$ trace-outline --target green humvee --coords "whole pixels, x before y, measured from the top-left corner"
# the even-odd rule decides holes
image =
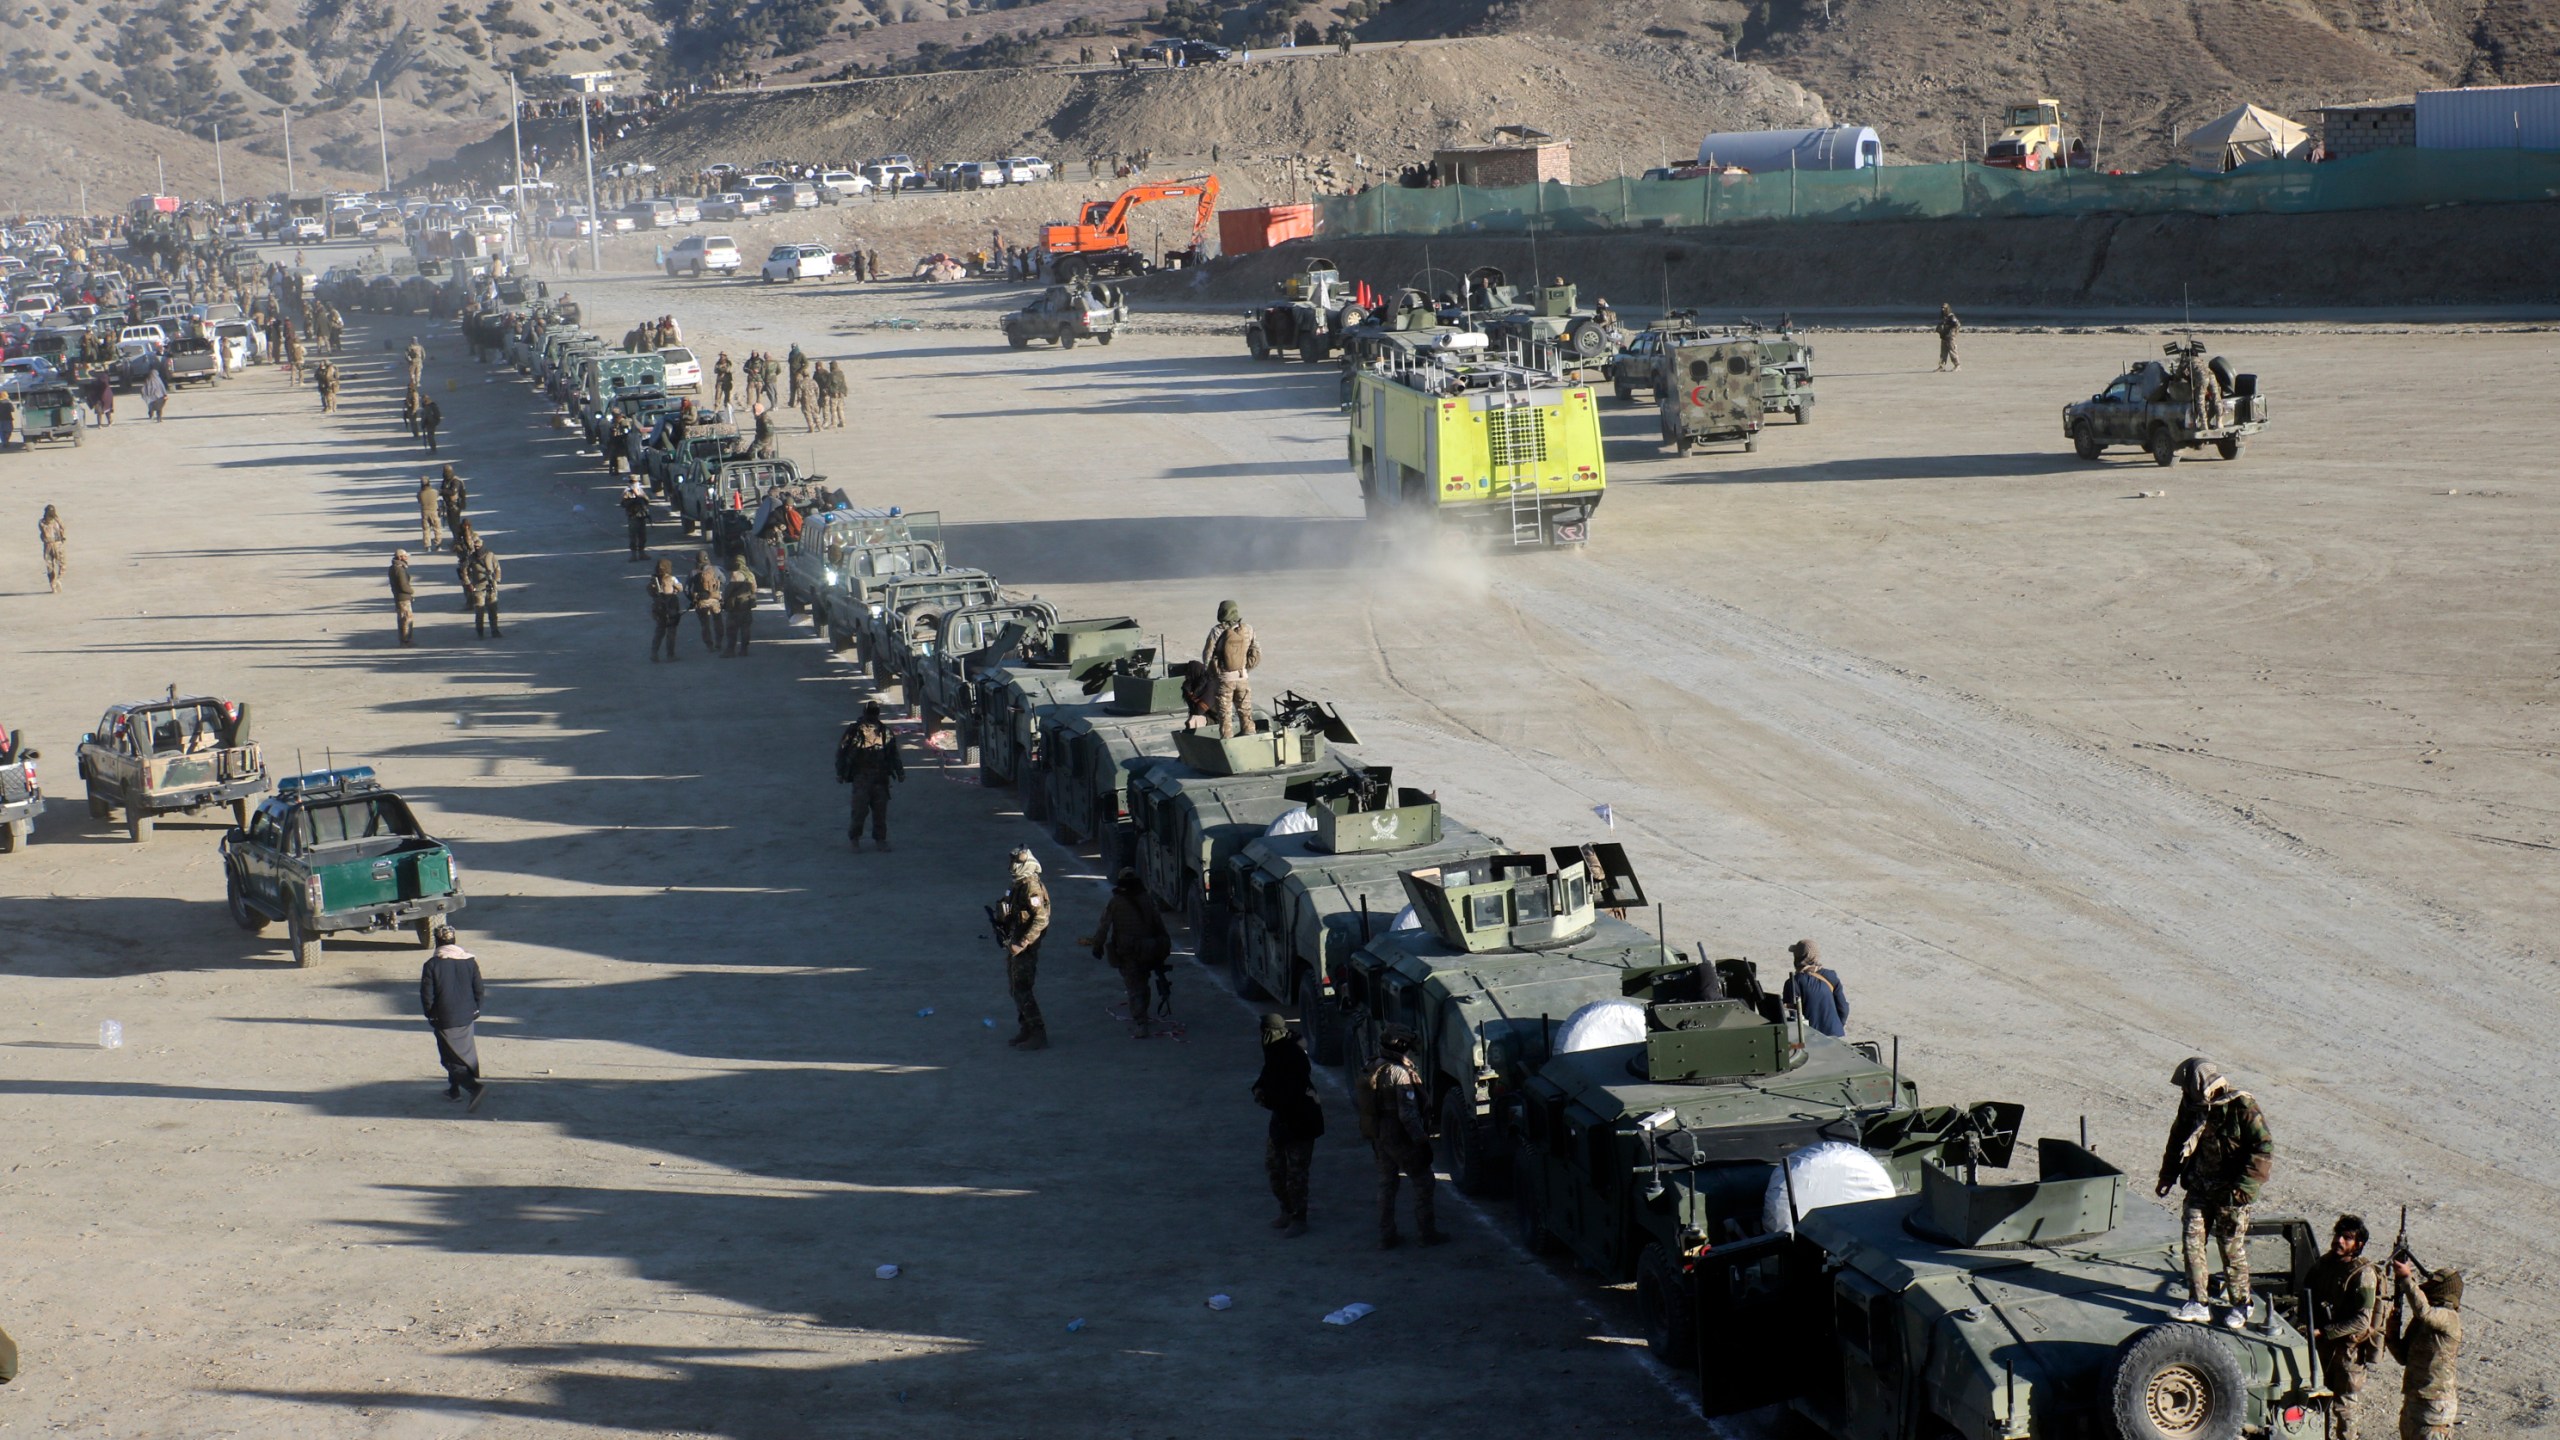
[[[1657,937],[1602,912],[1649,904],[1620,846],[1559,846],[1549,854],[1496,853],[1407,872],[1400,877],[1416,924],[1382,931],[1352,955],[1340,979],[1340,1000],[1349,1066],[1356,1075],[1376,1056],[1378,1030],[1387,1023],[1405,1024],[1421,1039],[1415,1052],[1431,1094],[1443,1160],[1460,1189],[1476,1194],[1497,1192],[1510,1178],[1496,1123],[1496,1107],[1548,1058],[1552,1027],[1589,1002],[1621,997],[1625,971],[1660,967],[1671,953]]]
[[[221,843],[228,910],[237,925],[254,935],[278,918],[285,921],[296,964],[318,964],[327,934],[410,928],[420,946],[430,945],[435,918],[463,908],[456,863],[441,843],[426,835],[402,799],[379,785],[370,767],[348,767],[290,777]]]
[[[1100,703],[1058,704],[1038,711],[1042,738],[1033,769],[1022,780],[1027,795],[1036,790],[1040,813],[1063,843],[1095,845],[1112,871],[1131,863],[1126,827],[1128,786],[1134,774],[1171,757],[1180,716],[1186,709],[1180,679],[1173,676],[1116,674],[1110,698]]]
[[[1794,1152],[1828,1140],[1858,1145],[1876,1158],[1902,1191],[1917,1187],[1919,1157],[1937,1153],[1966,1115],[1953,1109],[1919,1110],[1917,1088],[1886,1067],[1873,1043],[1852,1043],[1809,1030],[1761,988],[1755,966],[1740,960],[1700,961],[1627,971],[1620,984],[1643,1005],[1644,1039],[1556,1054],[1520,1083],[1503,1109],[1519,1237],[1534,1252],[1559,1241],[1606,1284],[1633,1281],[1648,1342],[1665,1364],[1684,1365],[1694,1346],[1684,1269],[1699,1250],[1759,1232],[1765,1192],[1778,1164]]]
[[[2177,1226],[2168,1212],[2127,1193],[2126,1177],[2083,1145],[2040,1139],[2033,1181],[1991,1182],[1926,1162],[1917,1194],[1812,1209],[1785,1231],[1714,1247],[1696,1256],[1691,1273],[1703,1410],[1713,1417],[1780,1402],[1827,1436],[2125,1437],[2129,1440],[2304,1440],[2323,1431],[2328,1400],[2303,1326],[2307,1274],[2319,1247],[2302,1219],[2261,1219],[2250,1226],[2254,1294],[2250,1328],[2235,1332],[2170,1319],[2185,1297]],[[2002,1148],[1980,1162],[2001,1169],[2009,1158]]]
[[[178,697],[173,685],[165,699],[109,706],[93,731],[82,737],[77,756],[77,771],[85,783],[90,817],[104,820],[112,809],[124,810],[129,837],[137,843],[149,838],[156,816],[229,804],[236,824],[247,824],[249,797],[267,792],[271,783],[256,743],[249,738],[249,707],[211,697]]]
[[[980,765],[980,783],[991,787],[1010,786],[1024,773],[1023,758],[1037,746],[1035,707],[1109,688],[1119,673],[1150,674],[1157,658],[1154,647],[1141,645],[1144,630],[1129,616],[1058,621],[1045,636],[1024,635],[1019,642],[990,649],[970,669],[966,710],[959,717],[959,741],[964,758]]]
[[[1758,342],[1761,354],[1761,395],[1763,414],[1788,413],[1797,425],[1810,422],[1817,397],[1813,387],[1813,347],[1786,332],[1775,338],[1761,337]]]
[[[1285,692],[1272,707],[1272,720],[1253,733],[1222,739],[1212,729],[1180,730],[1173,736],[1176,759],[1132,776],[1127,793],[1137,870],[1151,897],[1191,928],[1196,953],[1205,962],[1227,955],[1230,906],[1228,859],[1285,813],[1353,791],[1357,767],[1331,747],[1356,744],[1358,738],[1330,707]]]
[[[1502,842],[1444,817],[1435,799],[1424,791],[1394,786],[1390,766],[1362,770],[1350,790],[1307,805],[1313,828],[1256,836],[1226,861],[1229,920],[1227,954],[1242,989],[1247,986],[1295,1004],[1311,1057],[1317,1064],[1341,1064],[1344,1040],[1336,1004],[1339,977],[1351,953],[1388,925],[1405,901],[1400,874],[1496,853]]]

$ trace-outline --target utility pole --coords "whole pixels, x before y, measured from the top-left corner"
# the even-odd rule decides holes
[[[165,172],[165,159],[155,151],[155,162],[158,172],[158,187],[154,194],[165,195],[167,191]]]
[[[387,147],[387,123],[384,117],[384,105],[380,83],[377,79],[374,87],[376,91],[378,140],[380,147],[384,190],[387,194],[392,189]]]
[[[511,71],[509,78],[510,87],[511,123],[514,140],[514,189],[511,202],[516,215],[516,233],[513,239],[527,256],[531,255],[529,230],[525,212],[523,152],[521,138],[521,104],[515,78]]]
[[[598,212],[587,96],[593,92],[591,87],[582,91],[579,97],[582,147],[586,179],[587,211],[586,221],[590,241],[591,269],[601,273],[600,238],[600,216]]]
[[[291,143],[290,126],[291,112],[289,104],[283,111],[283,139],[284,157],[287,174],[287,194],[289,199],[295,189]]]
[[[227,183],[224,177],[220,125],[216,121],[213,127],[213,136],[217,169],[218,203],[227,209]]]

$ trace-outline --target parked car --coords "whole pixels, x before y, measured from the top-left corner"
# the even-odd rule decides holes
[[[863,166],[859,174],[877,189],[891,191],[916,188],[922,182],[913,167],[903,162],[877,162]]]
[[[685,225],[697,223],[702,219],[699,201],[690,197],[669,197],[667,203],[672,206],[674,224]]]
[[[731,192],[706,200],[699,209],[703,220],[737,220],[765,213],[768,206],[762,196]]]
[[[835,273],[834,252],[822,245],[807,243],[787,243],[774,246],[761,269],[764,281],[828,278]]]
[[[822,202],[818,185],[809,181],[791,181],[777,193],[776,208],[809,209],[817,208]]]
[[[622,215],[627,217],[633,229],[655,229],[668,228],[675,223],[675,206],[669,201],[662,199],[644,199],[633,202],[624,208]]]
[[[724,234],[687,236],[669,252],[665,265],[666,272],[670,277],[687,273],[699,278],[708,273],[721,272],[735,273],[742,267],[743,257],[732,237]]]
[[[326,239],[326,228],[316,216],[297,216],[290,222],[286,238],[292,242],[319,241]]]
[[[819,183],[835,192],[839,197],[866,194],[876,189],[875,182],[861,174],[852,171],[837,169],[821,172]]]
[[[1026,183],[1053,178],[1054,167],[1043,158],[1035,156],[1016,156],[1007,158],[1002,162],[1009,183]]]
[[[687,346],[663,347],[658,352],[665,364],[661,385],[668,390],[699,390],[702,380],[701,362]]]

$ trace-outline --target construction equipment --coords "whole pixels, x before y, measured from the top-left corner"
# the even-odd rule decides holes
[[[1986,145],[1984,161],[1987,166],[2035,171],[2060,167],[2065,161],[2067,141],[2061,108],[2057,99],[2041,98],[2008,106],[2004,112],[2004,130]]]
[[[1052,223],[1044,229],[1043,246],[1053,278],[1062,283],[1077,275],[1119,275],[1144,273],[1156,266],[1147,255],[1133,248],[1129,227],[1130,212],[1141,203],[1196,197],[1196,211],[1183,263],[1196,264],[1214,215],[1220,188],[1216,177],[1203,175],[1169,182],[1152,182],[1133,186],[1114,199],[1087,201],[1076,221]]]

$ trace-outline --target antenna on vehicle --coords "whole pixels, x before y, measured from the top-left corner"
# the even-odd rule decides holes
[[[1893,1103],[1899,1104],[1903,1092],[1900,1078],[1899,1037],[1897,1033],[1891,1037],[1892,1095]]]

